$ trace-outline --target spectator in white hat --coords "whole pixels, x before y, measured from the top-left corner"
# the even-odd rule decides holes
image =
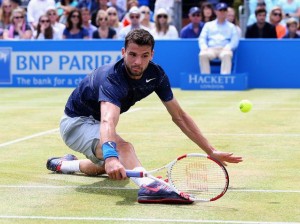
[[[57,33],[58,39],[63,39],[63,32],[65,28],[65,25],[59,22],[57,22],[58,20],[58,16],[57,9],[53,6],[49,6],[51,7],[48,7],[47,11],[47,15],[48,15],[52,26],[55,32]]]

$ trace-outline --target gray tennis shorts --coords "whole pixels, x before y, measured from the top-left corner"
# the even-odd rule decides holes
[[[75,151],[79,152],[83,154],[94,163],[101,166],[104,164],[104,160],[97,159],[94,152],[99,142],[100,132],[100,122],[92,117],[93,116],[87,117],[75,117],[73,118],[65,115],[61,118],[60,125],[60,133],[63,140],[68,147]]]

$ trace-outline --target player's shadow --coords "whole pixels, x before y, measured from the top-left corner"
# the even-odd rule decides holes
[[[125,180],[115,181],[117,180],[110,180],[108,177],[104,176],[97,176],[99,177],[94,177],[100,180],[92,184],[86,185],[82,185],[77,187],[76,190],[78,192],[92,194],[96,194],[112,196],[117,196],[123,198],[123,200],[116,203],[118,205],[134,205],[135,202],[136,204],[137,197],[137,193],[138,189],[133,187],[127,187],[125,186],[129,184],[129,179]]]

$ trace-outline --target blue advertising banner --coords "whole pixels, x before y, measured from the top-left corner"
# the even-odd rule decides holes
[[[244,90],[248,89],[248,75],[245,73],[227,75],[213,74],[208,74],[204,75],[197,73],[182,73],[181,76],[180,85],[181,83],[181,89],[186,90]]]
[[[6,83],[11,84],[11,48],[0,48],[0,86],[1,84],[2,83]]]

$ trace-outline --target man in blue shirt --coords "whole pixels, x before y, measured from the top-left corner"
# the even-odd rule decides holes
[[[202,134],[200,130],[192,119],[180,106],[173,94],[168,77],[160,66],[151,61],[154,54],[154,40],[152,35],[144,29],[136,29],[129,32],[125,39],[125,46],[122,50],[123,59],[112,65],[105,65],[95,70],[83,80],[70,96],[65,107],[65,116],[61,119],[60,132],[63,140],[71,149],[85,155],[87,159],[79,160],[73,155],[69,154],[63,157],[53,157],[48,160],[46,165],[49,170],[60,173],[69,173],[80,172],[90,175],[108,174],[109,178],[118,180],[127,179],[125,169],[145,171],[136,154],[133,145],[116,133],[117,125],[121,114],[127,111],[138,101],[155,92],[163,103],[176,125],[195,143],[208,154],[222,162],[238,163],[242,161],[242,157],[237,157],[230,153],[222,152],[215,149]],[[138,203],[191,203],[193,202],[180,196],[169,188],[149,178],[131,178],[140,188],[138,195]]]
[[[216,6],[216,14],[217,18],[210,22],[205,23],[199,38],[199,45],[200,49],[199,58],[199,62],[201,74],[211,74],[210,65],[210,61],[218,57],[221,61],[221,74],[225,75],[231,73],[232,62],[233,50],[238,46],[239,40],[239,35],[235,26],[235,25],[230,22],[226,20],[227,14],[227,9],[228,7],[226,3],[218,3]]]
[[[180,38],[198,38],[201,32],[204,25],[205,24],[201,21],[200,12],[200,8],[196,7],[192,7],[189,11],[189,17],[190,23],[183,27],[180,33]]]

